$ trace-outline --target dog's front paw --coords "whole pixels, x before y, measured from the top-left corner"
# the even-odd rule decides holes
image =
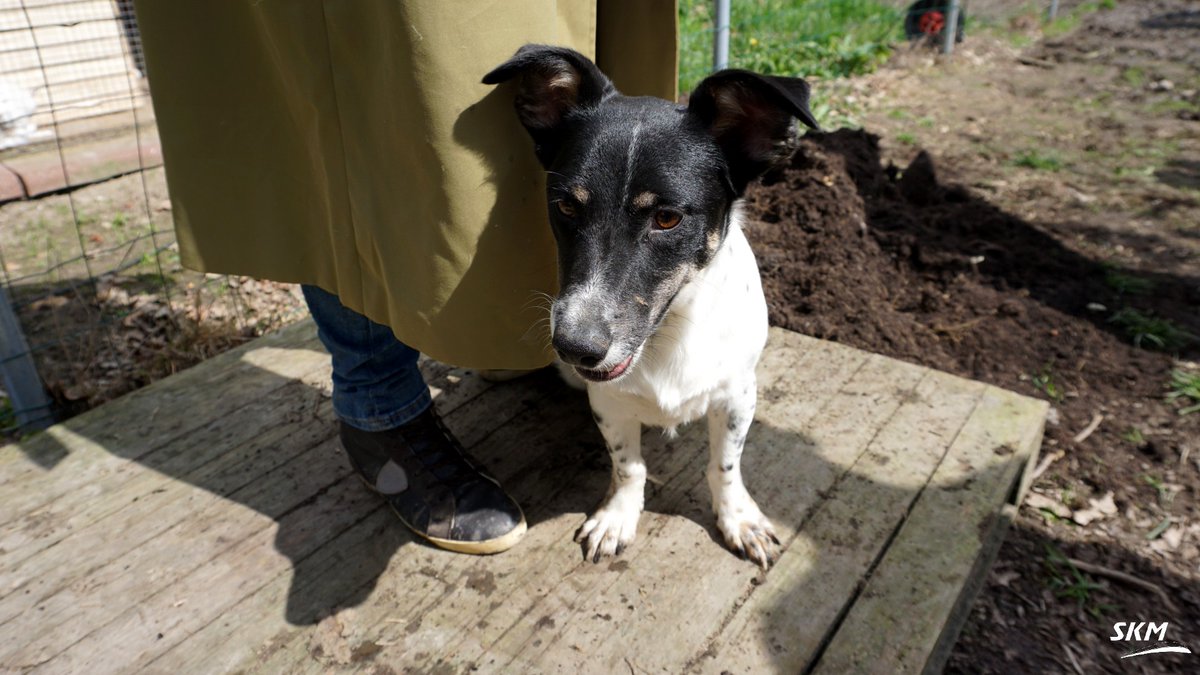
[[[718,527],[725,539],[727,546],[741,557],[748,559],[766,569],[778,559],[781,551],[781,544],[770,521],[752,503],[753,509],[744,508],[738,512],[730,511],[718,514]]]
[[[583,544],[584,558],[597,564],[602,557],[618,555],[635,539],[637,526],[641,511],[639,505],[625,504],[615,498],[610,500],[590,517],[579,529],[575,536],[575,541]]]

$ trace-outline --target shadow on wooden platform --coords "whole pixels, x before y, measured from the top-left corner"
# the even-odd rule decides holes
[[[0,667],[51,672],[228,672],[387,671],[606,671],[775,672],[920,669],[943,660],[1008,523],[1007,508],[1040,441],[1044,403],[912,365],[775,330],[760,368],[760,404],[743,461],[748,488],[777,526],[788,550],[767,574],[725,551],[713,523],[703,474],[706,458],[704,424],[692,424],[673,440],[649,430],[643,440],[651,478],[637,542],[618,559],[586,564],[570,536],[608,488],[608,458],[583,396],[546,371],[511,383],[491,385],[469,372],[429,362],[423,364],[447,423],[523,506],[531,527],[525,540],[510,553],[483,558],[446,553],[417,542],[352,474],[337,444],[328,388],[328,361],[307,323],[215,359],[0,452],[5,511],[0,528]]]

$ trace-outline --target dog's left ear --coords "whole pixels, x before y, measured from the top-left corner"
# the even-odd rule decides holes
[[[484,76],[483,84],[499,84],[517,78],[517,89],[514,101],[518,117],[534,140],[537,156],[544,166],[548,166],[554,156],[556,140],[562,121],[574,111],[595,107],[606,98],[616,94],[615,87],[594,63],[578,52],[567,48],[530,44],[520,48],[513,57]]]
[[[774,165],[788,159],[797,147],[798,139],[792,120],[797,118],[810,128],[820,129],[809,108],[809,87],[803,79],[762,75],[744,70],[723,70],[703,80],[692,94],[689,101],[689,112],[696,116],[714,138],[725,156],[734,190],[740,196],[748,184]]]

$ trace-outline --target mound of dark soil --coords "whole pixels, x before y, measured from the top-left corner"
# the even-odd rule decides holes
[[[1114,419],[1104,426],[1115,440],[1131,426],[1180,426],[1163,395],[1174,362],[1171,354],[1135,347],[1125,329],[1109,319],[1119,308],[1134,305],[1143,314],[1168,318],[1194,335],[1200,333],[1200,287],[1195,279],[1152,276],[1153,296],[1122,297],[1108,280],[1114,269],[1080,255],[1035,226],[1002,211],[961,188],[939,185],[932,160],[922,152],[903,172],[880,164],[877,137],[862,131],[844,130],[826,135],[810,135],[791,165],[750,190],[748,235],[758,257],[774,325],[934,367],[1028,394],[1056,397],[1060,424],[1049,427],[1047,438],[1064,444],[1098,412]],[[1178,434],[1177,441],[1151,451],[1175,459],[1189,438]],[[1107,470],[1091,477],[1094,488],[1112,488]],[[1033,385],[1034,376],[1051,378],[1053,395]],[[1194,340],[1180,347],[1184,356],[1198,354]]]
[[[1073,495],[1077,507],[1111,489],[1121,510],[1146,502],[1144,475],[1171,475],[1190,496],[1200,493],[1195,471],[1179,470],[1181,457],[1200,454],[1200,415],[1180,416],[1164,396],[1176,356],[1196,358],[1198,344],[1184,338],[1168,352],[1135,347],[1131,335],[1110,317],[1124,307],[1169,320],[1194,335],[1200,334],[1200,278],[1128,272],[1082,255],[1049,232],[1001,210],[963,188],[939,184],[932,159],[923,152],[903,171],[881,164],[877,137],[859,130],[807,136],[792,163],[749,191],[747,234],[758,257],[773,325],[926,365],[1053,401],[1043,452],[1064,455],[1042,479],[1042,489]],[[1129,543],[1126,550],[1089,541],[1087,531],[1064,543],[1070,555],[1117,568],[1143,570],[1149,567],[1130,552],[1144,546],[1143,531],[1106,532],[1106,537]],[[1194,623],[1200,615],[1200,596],[1184,574],[1152,569],[1150,577],[1181,599],[1182,614],[1172,619]],[[1023,522],[1001,553],[1000,564],[1029,567],[1029,550],[1045,549],[1046,534]],[[1193,499],[1180,499],[1170,505],[1172,516],[1193,523],[1200,510]],[[1121,610],[1154,614],[1158,598],[1131,595]],[[1099,414],[1104,422],[1082,443],[1072,439]],[[1021,656],[1030,668],[1049,667],[1055,655]],[[1036,596],[1045,589],[1026,575],[1024,593]],[[993,658],[994,671],[1003,672],[1011,649]],[[1153,441],[1130,439],[1130,429],[1149,430]],[[1070,602],[1052,607],[1064,615],[1078,611]],[[1058,644],[1052,635],[1037,644]],[[1043,628],[1059,631],[1051,619]]]

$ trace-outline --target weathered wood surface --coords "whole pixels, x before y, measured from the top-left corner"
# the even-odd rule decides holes
[[[430,362],[423,363],[448,424],[524,506],[531,529],[516,550],[485,558],[448,554],[416,542],[351,473],[337,446],[328,396],[328,362],[307,322],[205,363],[0,451],[0,670],[49,673],[162,672],[488,671],[493,672],[905,672],[939,667],[1001,539],[1018,486],[1039,445],[1046,405],[993,387],[775,329],[759,369],[760,402],[743,461],[748,487],[776,525],[787,552],[767,574],[723,550],[713,523],[703,474],[706,458],[704,424],[690,425],[674,440],[649,430],[644,441],[652,479],[637,542],[617,560],[586,564],[571,536],[608,486],[607,455],[582,397],[547,372],[493,386],[469,372]]]

